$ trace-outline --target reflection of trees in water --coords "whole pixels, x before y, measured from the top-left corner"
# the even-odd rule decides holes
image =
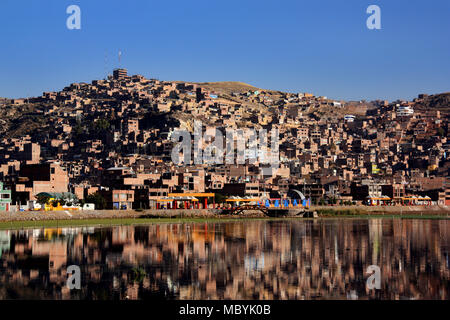
[[[156,224],[147,226],[126,226],[110,228],[97,228],[89,233],[82,230],[50,232],[44,234],[59,234],[49,240],[36,232],[12,231],[10,237],[10,250],[3,250],[0,267],[0,297],[23,297],[94,299],[174,299],[277,299],[344,298],[350,297],[391,299],[410,298],[449,299],[449,267],[448,263],[449,233],[449,220],[371,220],[367,220],[306,220],[244,221],[221,223]],[[82,290],[69,292],[65,287],[66,267],[72,264],[80,265],[83,273]],[[373,264],[381,267],[382,290],[375,292],[366,291],[367,267]],[[49,266],[36,265],[38,261],[49,261]],[[61,242],[66,244],[66,251],[61,253]]]

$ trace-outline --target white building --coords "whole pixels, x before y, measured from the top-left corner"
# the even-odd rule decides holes
[[[397,107],[396,112],[397,116],[400,117],[412,116],[414,114],[414,110],[409,106],[402,106],[398,104],[397,103],[396,109]]]
[[[354,121],[356,117],[353,115],[345,115],[344,120],[344,121],[349,122],[354,122]]]

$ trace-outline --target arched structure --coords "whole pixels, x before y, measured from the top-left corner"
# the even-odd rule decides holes
[[[288,196],[293,199],[295,198],[294,195],[295,195],[299,196],[302,201],[305,200],[306,200],[306,198],[303,194],[303,193],[298,190],[294,189],[290,189],[288,193]]]

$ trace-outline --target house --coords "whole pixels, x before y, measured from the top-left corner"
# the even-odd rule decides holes
[[[134,190],[101,190],[100,193],[104,197],[106,201],[107,209],[126,210],[132,210],[132,205],[134,201]]]
[[[10,210],[11,202],[11,190],[4,190],[3,187],[3,182],[0,182],[0,211],[8,211]]]
[[[57,163],[56,163],[30,164],[21,166],[19,174],[18,182],[15,186],[13,192],[13,197],[15,201],[26,202],[30,200],[36,200],[34,196],[42,192],[68,192],[69,177],[67,171]]]

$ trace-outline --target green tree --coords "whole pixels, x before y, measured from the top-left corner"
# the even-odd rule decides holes
[[[77,123],[74,129],[75,135],[79,136],[80,135],[84,132],[84,129],[82,125],[81,126],[81,122],[77,122]]]
[[[225,196],[219,193],[215,193],[215,197],[214,198],[216,199],[214,199],[216,203],[221,203],[225,202],[226,198]]]
[[[102,119],[98,119],[95,123],[95,127],[96,131],[103,131],[109,129],[110,125],[109,121],[107,119],[101,118]]]
[[[38,195],[36,196],[37,202],[41,205],[49,204],[47,203],[50,201],[50,197],[45,195]]]
[[[86,197],[86,203],[92,203],[95,205],[95,209],[101,210],[106,209],[106,199],[98,192],[94,192],[96,193],[91,194]]]
[[[147,274],[146,273],[145,269],[141,267],[137,267],[139,268],[134,268],[130,271],[132,271],[132,278],[133,282],[142,283],[145,278]]]

